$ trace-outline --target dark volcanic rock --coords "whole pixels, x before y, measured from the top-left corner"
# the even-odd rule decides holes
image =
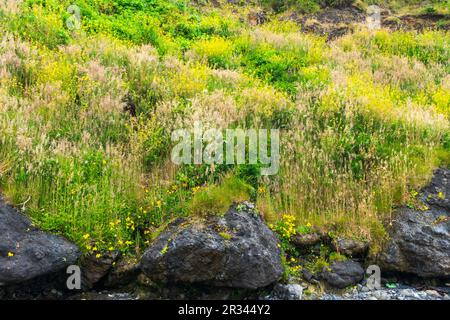
[[[117,300],[136,300],[137,298],[131,294],[127,293],[123,293],[103,292],[84,292],[82,293],[76,294],[67,298],[67,300],[91,300],[96,301]]]
[[[252,26],[260,25],[266,22],[267,19],[265,13],[263,12],[250,12],[248,15],[248,23]]]
[[[390,231],[391,239],[379,258],[379,264],[384,271],[392,271],[413,274],[421,277],[444,278],[450,278],[450,221],[449,217],[450,177],[450,169],[437,169],[431,183],[421,191],[419,198],[428,206],[428,210],[424,211],[403,207],[399,209]]]
[[[292,237],[291,241],[293,245],[302,250],[304,250],[312,247],[322,242],[320,241],[322,240],[320,235],[316,233],[309,233],[307,234],[296,234]]]
[[[95,256],[89,256],[83,259],[81,267],[82,275],[82,283],[83,289],[91,289],[103,279],[107,276],[118,256],[117,251],[108,256],[104,256],[100,258],[96,258]]]
[[[361,258],[365,257],[368,252],[369,248],[369,243],[361,241],[351,239],[343,238],[339,238],[332,241],[332,246],[333,250],[350,257],[357,257]]]
[[[153,282],[196,284],[238,288],[254,289],[266,286],[277,281],[281,276],[283,271],[277,239],[273,232],[264,224],[260,215],[255,212],[251,204],[244,203],[239,205],[233,205],[223,217],[217,216],[210,216],[204,221],[186,220],[180,219],[172,224],[159,236],[145,253],[140,262],[141,269]]]
[[[318,281],[320,278],[305,267],[302,270],[302,276],[304,280],[310,283],[318,283]]]
[[[132,261],[123,260],[119,260],[109,273],[105,279],[104,283],[103,283],[105,287],[112,288],[124,286],[131,285],[136,282],[138,277],[140,273],[140,270],[136,263]]]
[[[292,14],[289,18],[290,20],[294,21],[301,26],[302,31],[317,34],[322,36],[326,36],[328,40],[332,40],[353,31],[353,24],[363,23],[366,17],[366,13],[358,8],[350,6],[352,7],[334,8],[325,8],[316,13],[300,15],[296,13]]]
[[[359,263],[351,260],[335,262],[329,267],[324,268],[322,273],[322,277],[330,286],[342,289],[346,287],[354,285],[360,282],[364,277],[364,270]]]
[[[3,299],[8,300],[54,300],[63,299],[70,291],[67,287],[66,283],[68,275],[65,269],[42,276],[39,276],[29,280],[15,284],[0,287],[0,291],[3,290],[4,294]]]
[[[297,284],[283,284],[277,283],[274,288],[270,298],[276,300],[302,300],[303,288],[301,285]]]
[[[42,232],[33,227],[29,219],[16,211],[10,206],[5,204],[0,197],[0,286],[15,284],[20,283],[38,277],[61,271],[67,266],[75,263],[81,254],[78,247],[59,236],[53,235]]]
[[[424,13],[422,14],[409,14],[401,16],[395,16],[387,15],[382,18],[382,27],[391,29],[396,30],[415,30],[419,31],[430,30],[450,30],[450,21],[449,16],[445,14],[433,13]]]
[[[397,214],[397,220],[393,222],[393,227],[391,231],[391,240],[380,256],[379,263],[383,270],[401,272],[413,274],[423,277],[445,278],[450,277],[450,222],[447,215],[447,220],[439,223],[439,218],[432,211],[422,212],[407,208],[401,208]]]
[[[446,210],[447,216],[450,210],[450,169],[446,169],[440,168],[435,171],[431,182],[421,190],[421,198],[424,202],[438,210],[438,209],[442,209]]]

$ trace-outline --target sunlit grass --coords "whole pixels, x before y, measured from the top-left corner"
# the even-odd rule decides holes
[[[275,223],[285,214],[292,215],[298,225],[322,226],[331,232],[381,242],[386,235],[383,224],[392,217],[394,205],[405,202],[412,191],[425,183],[436,166],[449,163],[449,114],[450,98],[448,33],[435,31],[422,33],[361,30],[330,43],[319,37],[300,33],[296,24],[274,20],[262,26],[248,27],[226,7],[224,17],[215,9],[184,8],[176,1],[154,7],[132,7],[126,14],[113,6],[83,2],[84,22],[82,31],[70,32],[65,28],[65,2],[49,1],[45,8],[36,1],[25,1],[23,6],[1,7],[0,28],[4,32],[0,44],[0,190],[11,202],[24,211],[42,228],[65,235],[93,255],[115,249],[135,254],[152,239],[152,235],[174,218],[191,214],[223,213],[232,201],[252,199],[269,222]],[[245,127],[281,128],[281,171],[274,177],[259,177],[259,166],[175,166],[170,160],[172,130],[191,126],[196,119],[216,128]],[[129,15],[146,18],[128,23]]]

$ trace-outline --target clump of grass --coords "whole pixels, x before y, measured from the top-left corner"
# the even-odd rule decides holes
[[[205,215],[212,214],[219,215],[224,214],[233,202],[241,202],[250,199],[250,195],[252,191],[252,187],[236,177],[228,177],[219,185],[215,185],[206,187],[202,190],[197,192],[193,197],[190,207],[190,211],[195,215]]]
[[[336,252],[332,252],[331,254],[330,252],[329,260],[333,262],[335,262],[346,261],[348,258],[346,256]]]
[[[219,232],[219,234],[223,239],[228,240],[228,241],[232,239],[233,236],[229,233],[225,232]]]

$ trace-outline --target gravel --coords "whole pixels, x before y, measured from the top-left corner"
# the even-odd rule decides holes
[[[319,300],[450,300],[450,292],[449,288],[436,288],[439,290],[419,290],[412,287],[404,286],[400,286],[394,289],[384,288],[376,290],[371,290],[364,286],[358,285],[357,287],[350,291],[343,294],[333,294],[327,293],[321,296]]]

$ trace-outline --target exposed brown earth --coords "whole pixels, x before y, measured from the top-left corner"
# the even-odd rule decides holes
[[[294,12],[282,19],[293,21],[300,25],[301,29],[306,32],[327,37],[327,40],[332,40],[351,32],[358,26],[365,24],[366,18],[366,12],[356,7],[351,6],[343,8],[326,8],[317,13],[309,14],[302,14]],[[450,16],[444,14],[432,13],[413,15],[412,14],[397,16],[386,10],[382,10],[381,15],[381,27],[393,30],[414,30],[418,31],[431,30],[450,30]]]

